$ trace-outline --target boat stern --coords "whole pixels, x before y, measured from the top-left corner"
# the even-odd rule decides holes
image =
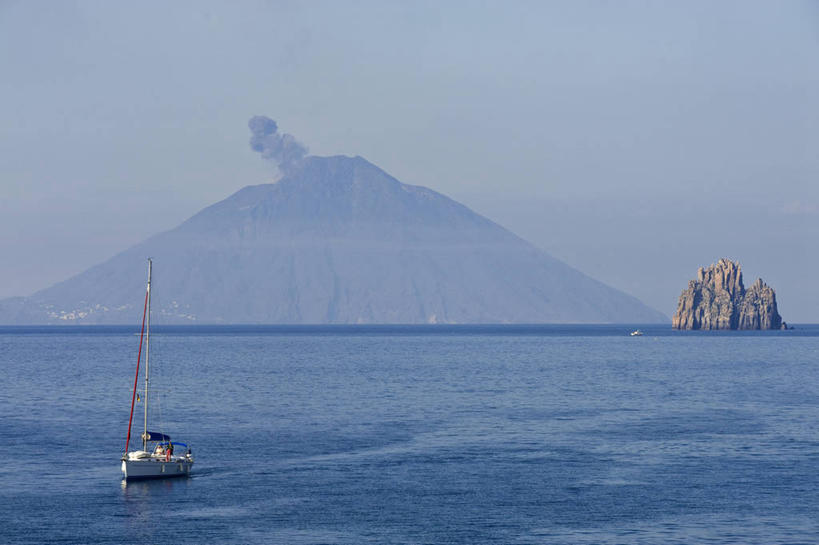
[[[181,477],[189,476],[193,465],[193,459],[180,458],[169,460],[155,458],[139,460],[122,460],[122,466],[123,477],[127,480]]]

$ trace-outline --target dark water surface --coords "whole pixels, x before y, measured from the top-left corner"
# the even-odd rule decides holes
[[[816,543],[819,537],[819,326],[799,326],[796,331],[757,333],[674,333],[667,327],[644,327],[645,337],[628,337],[629,326],[545,326],[215,327],[162,327],[152,339],[152,377],[161,395],[151,428],[192,444],[196,460],[192,479],[124,484],[119,467],[125,440],[138,341],[134,328],[0,327],[0,543],[603,543]],[[139,412],[133,437],[142,433]]]

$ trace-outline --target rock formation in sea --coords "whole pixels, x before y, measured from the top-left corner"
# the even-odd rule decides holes
[[[0,324],[132,324],[140,319],[147,256],[154,257],[154,323],[315,323],[662,323],[668,319],[633,297],[590,278],[459,203],[425,187],[404,184],[361,157],[334,156],[330,157],[305,156],[307,150],[288,134],[280,134],[274,121],[259,116],[251,120],[251,147],[277,163],[283,175],[276,183],[248,186],[200,212],[172,230],[157,235],[72,278],[27,297],[0,300]]]
[[[744,288],[741,267],[739,263],[724,258],[706,268],[699,268],[696,279],[689,281],[688,287],[680,294],[677,310],[672,319],[673,329],[694,330],[722,330],[787,329],[778,312],[775,291],[758,278],[748,290]]]

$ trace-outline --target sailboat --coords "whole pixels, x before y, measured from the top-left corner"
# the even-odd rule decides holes
[[[189,476],[194,461],[190,448],[184,443],[171,441],[171,437],[159,432],[149,431],[148,424],[150,330],[150,320],[152,260],[148,258],[148,276],[136,370],[127,437],[126,438],[125,453],[122,457],[121,469],[126,480]],[[144,423],[141,449],[129,451],[134,405],[137,398],[137,386],[142,355],[143,339],[145,348],[144,369],[144,388],[142,394],[142,400],[144,407]]]

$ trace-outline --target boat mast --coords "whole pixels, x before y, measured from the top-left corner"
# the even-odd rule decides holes
[[[144,395],[144,422],[143,445],[143,451],[147,450],[148,431],[147,427],[148,417],[148,395],[149,373],[149,350],[150,328],[151,283],[152,267],[152,261],[149,257],[148,262],[147,302],[147,313],[146,330],[145,345],[146,349],[145,354],[145,372]]]
[[[138,383],[139,367],[140,367],[143,341],[145,330],[145,320],[147,312],[149,289],[146,289],[145,300],[144,304],[142,324],[140,332],[140,339],[139,346],[136,369],[135,373],[131,407],[129,417],[128,431],[126,436],[125,455],[127,455],[130,441],[131,429],[133,419],[133,415]],[[143,440],[143,445],[145,444]]]

